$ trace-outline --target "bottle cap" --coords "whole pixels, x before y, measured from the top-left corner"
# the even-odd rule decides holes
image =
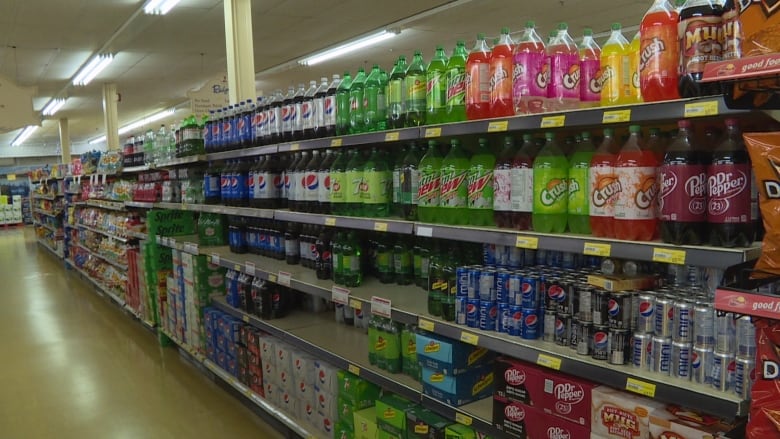
[[[649,134],[652,135],[659,135],[661,131],[660,128],[654,127],[649,129]]]
[[[686,119],[685,119],[678,121],[678,128],[686,128],[686,129],[691,127],[691,121]]]
[[[535,26],[535,22],[532,20],[528,20],[527,22],[526,20],[525,27],[528,28],[534,28]]]
[[[459,139],[452,139],[451,141],[451,145],[454,146],[459,146],[460,144],[460,143]]]
[[[501,30],[501,34],[506,35],[507,35],[511,32],[510,31],[508,27],[503,27]]]
[[[621,24],[619,23],[612,23],[611,28],[612,31],[620,31],[622,28]]]
[[[739,121],[737,119],[733,118],[729,118],[725,120],[725,125],[728,127],[732,127],[737,126],[739,125]]]
[[[545,134],[545,138],[549,141],[554,139],[555,135],[553,132],[546,132]]]
[[[524,141],[528,141],[532,140],[533,137],[532,134],[524,134],[522,138],[523,138]]]
[[[567,23],[563,22],[561,22],[560,24],[559,22],[558,29],[561,30],[567,30],[568,28],[568,27]]]
[[[477,36],[477,40],[484,40],[485,38],[485,34],[483,33],[478,33]]]
[[[610,128],[607,128],[603,130],[603,135],[608,137],[612,137],[614,134],[614,129]]]
[[[631,125],[629,128],[629,132],[633,134],[634,133],[640,133],[641,131],[641,126],[637,125]]]
[[[593,32],[591,28],[585,28],[583,32],[583,35],[586,36],[592,36]]]

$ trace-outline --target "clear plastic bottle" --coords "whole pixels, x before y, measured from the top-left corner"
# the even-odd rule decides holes
[[[514,49],[513,58],[513,100],[515,114],[543,113],[546,109],[547,95],[547,89],[550,78],[549,66],[547,64],[547,58],[545,44],[535,29],[535,23],[527,20],[523,34]]]
[[[585,28],[583,35],[583,40],[579,46],[580,62],[580,106],[583,108],[589,108],[599,106],[601,99],[601,49],[595,41],[593,37],[593,32],[591,28]]]
[[[601,105],[610,105],[627,104],[632,102],[631,95],[631,73],[630,64],[631,60],[629,54],[630,48],[630,44],[622,34],[620,23],[613,23],[611,27],[612,32],[609,38],[602,48],[601,57],[601,65],[603,72],[603,82],[601,94]]]

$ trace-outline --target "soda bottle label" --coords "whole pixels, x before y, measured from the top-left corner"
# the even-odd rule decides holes
[[[426,80],[422,75],[412,74],[405,77],[406,93],[406,106],[407,111],[425,111],[426,97]]]
[[[433,170],[429,171],[420,171],[419,188],[417,194],[417,198],[419,206],[424,207],[438,207],[440,199],[440,188],[441,180],[438,170]]]
[[[487,104],[490,100],[490,69],[488,63],[473,63],[467,66],[466,89],[466,100],[467,104]]]
[[[292,132],[293,128],[293,113],[294,105],[284,105],[282,109],[282,132]],[[230,127],[227,128],[230,130]]]
[[[568,190],[568,213],[574,215],[589,215],[588,189],[589,175],[589,168],[583,167],[574,167],[569,169]]]
[[[447,74],[447,81],[446,104],[448,108],[456,107],[465,105],[466,85],[466,76],[465,72],[458,68],[454,68],[449,70]]]
[[[700,222],[706,220],[706,209],[707,178],[704,166],[700,165],[662,165],[660,172],[660,187],[659,203],[662,221]]]
[[[265,198],[270,199],[275,199],[280,198],[284,189],[284,179],[283,175],[267,172],[263,173],[265,181],[265,186],[267,189]],[[262,194],[264,187],[262,184],[260,188]]]
[[[406,169],[400,176],[401,193],[400,194],[400,203],[408,205],[418,205],[418,194],[420,186],[420,172],[415,169]],[[436,204],[438,206],[438,199]]]
[[[387,105],[391,114],[400,114],[404,113],[404,96],[405,98],[404,80],[400,79],[391,80],[388,86],[387,99]]]
[[[640,76],[643,82],[656,81],[665,79],[676,75],[678,67],[676,46],[677,44],[677,34],[676,29],[668,26],[651,26],[644,30],[640,36],[641,40],[639,66]]]
[[[304,101],[301,105],[301,112],[302,126],[304,130],[309,130],[314,129],[315,123],[315,117],[313,101]]]
[[[534,172],[532,168],[513,168],[511,171],[511,210],[514,212],[531,212],[534,204],[534,178],[533,174]]]
[[[544,53],[536,52],[519,52],[514,55],[513,62],[513,98],[515,103],[519,103],[521,99],[526,99],[530,97],[541,98],[547,98],[547,88],[549,80],[549,71]],[[526,111],[534,112],[533,108]],[[540,105],[539,111],[541,111],[541,100]]]
[[[324,113],[324,122],[325,126],[335,126],[336,122],[336,95],[329,95],[325,97],[324,102],[323,115]]]
[[[722,41],[721,16],[699,16],[682,19],[679,24],[680,51],[682,71],[685,74],[701,73],[708,62],[718,61],[722,60]]]
[[[386,204],[389,200],[388,187],[388,183],[391,177],[387,171],[368,171],[364,173],[363,182],[360,187],[360,198],[364,204]]]
[[[497,211],[511,211],[511,200],[512,180],[511,169],[496,169],[494,172],[493,192],[494,198],[493,210]]]
[[[401,203],[401,195],[402,191],[401,184],[401,174],[402,176],[401,170],[394,170],[392,174],[392,186],[393,190],[392,195],[392,203]]]
[[[377,254],[376,257],[377,271],[380,273],[393,273],[391,262],[391,253],[388,251],[384,251]]]
[[[621,184],[614,172],[614,168],[609,166],[596,166],[589,169],[589,215],[597,217],[614,217],[614,205],[621,191]]]
[[[412,263],[409,252],[403,251],[399,253],[394,253],[393,261],[395,272],[400,274],[412,272]]]
[[[548,97],[555,99],[573,99],[578,100],[580,95],[579,81],[580,79],[580,69],[578,56],[575,52],[574,54],[556,54],[550,57],[550,70],[551,76],[550,83],[548,87]]]
[[[334,171],[330,173],[331,190],[330,193],[330,203],[346,203],[346,198],[347,187],[346,180],[347,176],[345,172],[340,172]]]
[[[597,102],[601,100],[602,80],[602,74],[600,62],[599,60],[589,59],[580,62],[580,70],[581,74],[580,85],[580,100],[584,102]]]
[[[494,194],[493,179],[494,173],[492,169],[477,168],[470,170],[468,178],[468,207],[471,209],[492,209],[494,202]]]
[[[316,172],[306,172],[303,174],[302,185],[303,199],[310,202],[317,202],[319,198],[319,188],[320,184],[319,179],[319,174]]]
[[[722,58],[726,60],[738,59],[742,57],[742,44],[743,34],[741,25],[741,21],[739,17],[740,11],[735,2],[734,7],[724,10],[722,18],[723,40],[724,40]]]
[[[318,178],[319,184],[317,192],[317,201],[321,203],[329,203],[331,196],[331,173],[328,171],[318,171]]]
[[[361,190],[364,185],[364,176],[362,171],[358,170],[349,170],[346,172],[347,188],[345,202],[350,203],[362,203],[361,194]]]
[[[427,80],[426,101],[428,109],[440,109],[445,107],[447,92],[446,87],[447,85],[444,77],[440,71],[430,71],[427,75]]]
[[[501,57],[491,60],[491,74],[490,81],[491,99],[493,102],[500,101],[506,102],[512,100],[513,88],[513,81],[511,75],[513,75],[513,60],[509,57]]]
[[[568,170],[555,168],[540,168],[534,170],[534,195],[533,212],[541,214],[565,214],[567,211],[567,199],[568,195],[567,186],[567,178]]]
[[[468,198],[467,172],[463,169],[443,171],[440,178],[440,200],[439,205],[442,207],[466,207]]]
[[[293,105],[293,129],[296,131],[303,131],[303,104],[304,103],[300,102]]]
[[[751,221],[750,201],[750,165],[746,163],[735,164],[720,164],[710,165],[707,170],[708,178],[708,201],[707,216],[708,222],[720,224],[727,223],[747,223]]]
[[[615,202],[614,211],[614,218],[624,220],[651,220],[655,218],[655,207],[657,192],[656,167],[615,167],[615,175],[619,182],[621,189]]]

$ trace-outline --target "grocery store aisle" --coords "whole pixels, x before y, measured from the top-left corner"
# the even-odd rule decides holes
[[[68,273],[61,262],[36,243],[32,228],[0,231],[0,332],[3,364],[0,376],[0,439],[66,438],[158,439],[167,438],[272,438],[281,436],[247,408],[180,357],[176,349],[159,347],[155,337],[138,323],[128,317],[107,300],[96,295],[87,283]]]

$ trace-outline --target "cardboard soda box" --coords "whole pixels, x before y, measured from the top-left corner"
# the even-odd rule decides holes
[[[560,417],[542,412],[532,408],[532,422],[529,422],[528,427],[529,437],[536,439],[567,439],[588,438],[590,434],[590,429],[582,425],[574,423]]]
[[[406,412],[407,439],[444,439],[446,427],[452,422],[426,409],[416,407]]]
[[[491,363],[496,355],[486,349],[478,347],[444,337],[417,333],[416,338],[416,346],[418,362],[424,367],[448,375],[455,375],[469,370],[475,366]]]
[[[333,437],[335,439],[354,439],[355,437],[354,429],[352,427],[352,422],[348,423],[340,419],[336,424]]]
[[[486,364],[463,372],[457,375],[447,375],[423,366],[422,373],[423,393],[455,407],[490,396],[493,392],[494,373],[492,364]]]
[[[327,391],[333,394],[337,394],[339,389],[338,378],[338,372],[339,370],[328,363],[321,360],[315,360],[314,363],[315,382],[314,383],[317,388]]]
[[[544,412],[558,416],[578,424],[590,427],[591,419],[591,407],[592,389],[596,386],[591,382],[566,375],[539,370],[544,373],[543,386],[543,395],[539,402],[539,406]]]
[[[445,428],[445,439],[489,439],[491,438],[483,433],[478,432],[467,426],[460,424],[455,423]]]
[[[417,406],[412,402],[407,400],[397,395],[390,394],[384,395],[376,401],[375,411],[377,423],[379,431],[387,433],[386,437],[393,437],[406,438],[406,426],[407,412]]]
[[[495,378],[495,386],[494,395],[507,400],[522,403],[529,406],[536,406],[540,404],[543,397],[543,376],[539,368],[526,362],[507,357],[499,357],[496,361],[494,366]]]
[[[376,411],[374,407],[369,408],[358,411],[354,411],[353,415],[355,439],[376,439],[378,431],[376,420]]]
[[[337,382],[338,388],[336,393],[340,397],[351,402],[354,408],[358,410],[372,406],[379,396],[381,390],[378,386],[348,372],[340,369],[337,373]]]
[[[607,438],[644,439],[649,437],[649,425],[650,413],[658,409],[662,409],[664,405],[653,400],[604,386],[599,386],[592,389],[592,415],[591,432]]]
[[[317,411],[328,414],[331,417],[336,417],[338,414],[337,396],[323,389],[317,388],[315,385],[314,398]]]
[[[493,402],[493,422],[496,428],[515,438],[524,439],[528,437],[528,424],[532,423],[532,416],[533,418],[532,408],[519,402],[512,401],[498,397],[494,397]]]

